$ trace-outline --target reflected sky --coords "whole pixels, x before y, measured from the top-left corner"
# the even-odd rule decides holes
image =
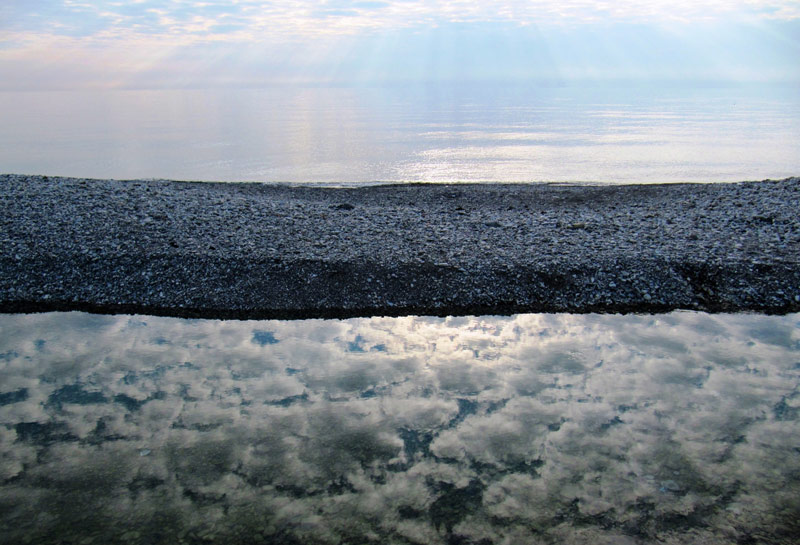
[[[5,542],[158,543],[325,543],[364,542],[399,543],[724,543],[739,542],[786,543],[797,535],[800,510],[800,316],[716,315],[682,312],[657,316],[521,315],[511,317],[405,318],[240,322],[63,313],[0,316],[0,540]]]

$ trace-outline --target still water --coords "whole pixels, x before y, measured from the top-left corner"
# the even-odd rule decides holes
[[[800,316],[720,315],[680,312],[664,315],[519,315],[511,317],[403,318],[244,322],[60,313],[0,316],[0,543],[193,543],[510,543],[796,543],[800,527]]]
[[[282,181],[332,184],[383,181],[501,181],[696,182],[777,179],[800,174],[800,93],[792,87],[669,88],[615,88],[593,89],[489,85],[481,87],[341,88],[281,88],[242,90],[129,90],[86,92],[0,92],[0,172],[122,179],[145,178],[238,181]]]

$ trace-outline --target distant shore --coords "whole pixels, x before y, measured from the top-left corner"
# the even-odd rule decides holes
[[[777,313],[800,312],[800,179],[722,184],[613,185],[515,184],[404,184],[335,189],[297,185],[92,180],[0,174],[3,228],[0,232],[0,313],[64,310],[216,318],[336,318],[356,316],[420,314],[436,315],[507,314],[526,312],[660,312],[678,309]]]

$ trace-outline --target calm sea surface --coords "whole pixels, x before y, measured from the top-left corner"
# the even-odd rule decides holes
[[[589,181],[616,182],[735,181],[800,175],[800,92],[795,88],[657,89],[580,89],[489,86],[461,88],[365,89],[327,88],[242,90],[182,90],[82,92],[0,92],[0,172],[110,178],[161,178],[235,181],[247,180],[331,183],[357,183],[377,181]]]
[[[800,529],[800,316],[716,315],[682,312],[656,316],[524,315],[505,317],[422,318],[236,322],[62,313],[0,316],[0,543],[139,544],[537,543],[646,544],[796,544]]]

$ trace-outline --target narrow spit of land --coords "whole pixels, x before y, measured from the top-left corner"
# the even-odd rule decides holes
[[[540,312],[659,312],[677,309],[779,313],[800,311],[800,179],[703,185],[423,184],[383,185],[355,188],[324,188],[293,185],[92,180],[3,174],[0,178],[0,312],[67,310],[220,318],[300,318],[414,314],[447,315]]]

